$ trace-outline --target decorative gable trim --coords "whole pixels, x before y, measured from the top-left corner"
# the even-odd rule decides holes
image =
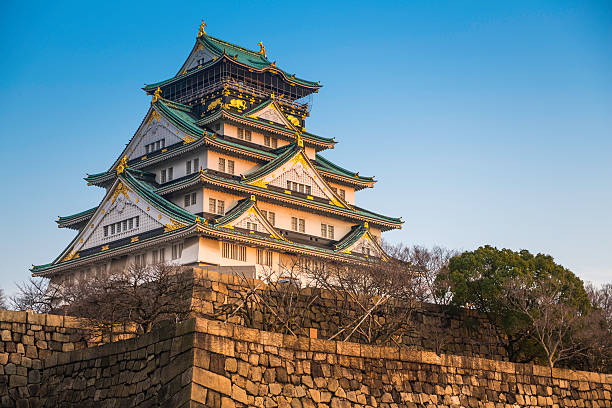
[[[327,182],[310,161],[302,148],[299,144],[302,140],[298,140],[298,144],[266,165],[244,176],[243,183],[259,187],[266,188],[270,185],[280,188],[287,189],[287,181],[310,185],[312,189],[310,197],[314,196],[321,197],[328,199],[330,204],[342,208],[352,208],[341,198],[335,194]],[[286,194],[291,194],[291,190],[286,190]]]
[[[364,222],[363,224],[353,227],[352,231],[349,233],[335,245],[337,253],[338,252],[349,254],[361,254],[367,256],[371,256],[385,260],[388,256],[375,238],[371,235],[368,222]]]
[[[209,50],[200,42],[196,40],[196,43],[187,59],[180,69],[177,75],[184,75],[189,71],[195,68],[200,68],[205,64],[209,62],[217,59],[217,56]]]
[[[144,183],[137,180],[129,173],[133,170],[126,169],[121,172],[85,226],[68,246],[52,264],[55,264],[78,258],[81,251],[97,247],[102,251],[108,250],[108,243],[132,236],[137,236],[144,233],[162,228],[164,233],[183,228],[190,224],[188,212],[183,215],[179,214],[182,209],[174,209],[174,205],[153,192],[147,192],[146,187],[139,185]],[[131,228],[127,228],[120,233],[104,235],[104,227],[121,222],[123,227],[123,220],[129,226],[129,219],[132,219]],[[135,217],[139,217],[137,224]]]
[[[270,100],[265,102],[243,115],[244,117],[273,122],[293,131],[298,131],[298,126],[300,126],[299,119],[292,116],[293,121],[285,115],[279,105],[274,100]]]
[[[266,218],[261,212],[256,204],[256,200],[254,195],[251,195],[250,199],[245,199],[240,202],[224,216],[214,221],[214,228],[220,228],[233,229],[237,227],[248,230],[252,233],[261,232],[268,234],[272,238],[280,240],[287,241]],[[257,225],[257,230],[251,229],[248,223]],[[259,226],[263,227],[263,231],[259,231]]]

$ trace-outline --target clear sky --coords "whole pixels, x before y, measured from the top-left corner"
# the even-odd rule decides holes
[[[389,241],[470,249],[485,244],[548,253],[583,279],[597,282],[612,281],[612,2],[608,1],[528,1],[274,2],[40,2],[4,1],[0,7],[0,124],[3,198],[0,202],[0,286],[12,292],[14,282],[28,278],[28,266],[52,261],[74,236],[74,230],[57,229],[54,219],[96,206],[104,192],[83,182],[84,174],[107,170],[146,114],[150,100],[140,87],[175,75],[193,45],[201,17],[207,21],[209,34],[254,49],[263,40],[269,57],[285,70],[325,85],[315,96],[307,130],[340,142],[324,156],[363,175],[373,175],[379,180],[375,188],[358,193],[357,204],[391,216],[403,216],[404,229],[384,234]]]

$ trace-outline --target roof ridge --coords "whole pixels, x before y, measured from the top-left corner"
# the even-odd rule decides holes
[[[331,167],[333,169],[352,175],[361,179],[374,181],[374,177],[370,176],[371,177],[365,176],[360,176],[357,172],[353,172],[338,165],[332,162],[328,159],[321,155],[317,152],[315,155],[315,160],[319,162],[322,162],[323,165]]]
[[[202,37],[205,36],[210,39],[214,41],[217,41],[233,47],[238,48],[242,50],[253,54],[254,55],[264,59],[269,62],[269,60],[265,56],[260,53],[230,42],[225,40],[220,39],[204,33]]]
[[[140,194],[144,195],[146,200],[151,200],[153,205],[158,205],[165,209],[169,214],[168,215],[179,219],[184,222],[196,222],[198,217],[191,213],[185,210],[168,200],[157,194],[151,186],[143,182],[142,182],[131,174],[132,172],[137,170],[127,167],[125,171],[117,176],[121,179],[125,181],[132,187],[139,191]]]
[[[294,142],[286,146],[292,146],[275,158],[262,166],[251,171],[243,176],[243,180],[244,182],[252,180],[258,177],[263,174],[267,174],[268,170],[276,168],[283,164],[297,153],[298,153],[299,149],[297,142]]]

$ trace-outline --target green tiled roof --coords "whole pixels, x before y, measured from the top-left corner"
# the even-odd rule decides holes
[[[368,230],[363,223],[358,225],[353,226],[350,232],[337,243],[336,246],[337,250],[340,251],[350,246],[359,240],[364,234],[368,232]]]
[[[161,211],[165,212],[169,216],[183,222],[190,223],[196,222],[197,216],[188,211],[185,210],[155,193],[154,188],[147,183],[136,178],[131,172],[137,172],[139,171],[128,168],[118,177],[124,181],[151,204]]]
[[[74,214],[66,216],[59,216],[57,222],[60,223],[67,222],[80,217],[89,215],[90,216],[93,214],[98,207],[93,207],[93,208]]]
[[[186,74],[199,71],[213,64],[225,54],[229,59],[258,70],[262,70],[268,68],[273,68],[282,73],[288,81],[291,81],[304,86],[318,88],[322,87],[319,83],[298,78],[294,75],[287,72],[276,67],[262,54],[211,36],[205,34],[198,38],[197,43],[202,45],[214,55],[217,59],[206,63],[203,67],[194,69]],[[180,73],[172,78],[152,84],[146,85],[143,89],[146,91],[150,91],[167,84],[183,76]]]
[[[332,205],[325,202],[314,202],[311,200],[294,195],[290,197],[310,205],[316,204],[327,208],[342,211],[346,211],[347,215],[356,214],[378,220],[399,225],[404,222],[400,218],[389,217],[352,205],[351,204],[352,209],[343,208]],[[246,185],[237,180],[232,179],[217,175],[213,172],[207,169],[202,171],[208,177],[221,181],[236,185],[236,187],[243,189],[248,187],[248,188],[268,194],[273,194],[282,197],[288,197],[280,192],[276,192],[268,189],[252,185]],[[178,186],[185,183],[192,183],[200,178],[199,172],[190,177],[177,180],[159,187],[156,191],[162,191],[170,187]],[[166,194],[162,192],[161,194]]]
[[[374,181],[374,177],[356,176],[357,172],[352,172],[339,166],[324,158],[324,157],[317,153],[315,157],[316,163],[320,169],[336,174],[343,176],[352,178],[356,178],[362,181]]]
[[[208,132],[196,125],[197,119],[189,113],[192,108],[188,106],[179,104],[160,98],[153,104],[167,119],[190,135],[197,139],[201,139],[203,137],[229,147],[242,150],[259,155],[266,156],[273,160],[286,153],[288,149],[293,149],[295,143],[286,145],[273,150],[265,150],[231,141],[220,137],[216,137],[213,133]],[[374,178],[361,176],[355,177],[356,174],[337,165],[317,154],[313,165],[318,169],[349,178],[369,182]],[[88,174],[85,179],[88,183],[95,184],[112,175],[116,171],[112,168],[104,172],[92,174]],[[129,164],[140,163],[144,165],[151,160],[157,159],[159,156],[151,156],[143,161],[138,158],[130,160]],[[185,146],[177,142],[175,145],[169,146],[167,152],[161,154],[172,154],[173,150]],[[333,141],[333,139],[327,139],[315,135],[307,134],[315,137],[323,141]],[[256,119],[248,118],[250,120],[257,121]],[[261,123],[268,125],[266,122]]]
[[[201,137],[205,131],[195,124],[196,120],[191,114],[191,107],[180,105],[188,109],[181,108],[172,105],[179,105],[160,97],[153,105],[176,126],[188,133],[196,137]]]
[[[243,182],[248,182],[268,173],[279,167],[286,162],[292,158],[300,149],[295,141],[294,143],[288,144],[288,147],[283,146],[284,151],[275,158],[264,165],[244,175]]]
[[[251,207],[255,203],[247,198],[246,198],[239,201],[237,205],[235,206],[229,211],[224,215],[218,218],[214,219],[211,224],[216,225],[214,226],[224,224],[233,220],[237,218]]]

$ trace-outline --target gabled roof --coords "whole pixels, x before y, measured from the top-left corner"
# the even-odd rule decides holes
[[[269,119],[268,120],[279,124],[280,125],[284,125],[288,129],[299,132],[296,126],[299,125],[299,120],[297,125],[291,122],[291,120],[286,116],[281,108],[278,104],[274,99],[270,99],[255,107],[247,112],[243,113],[242,116],[261,120],[261,113],[272,110],[280,120],[280,122],[273,121]]]
[[[319,187],[321,191],[329,200],[330,204],[343,208],[351,208],[348,203],[334,192],[327,182],[320,174],[308,158],[304,151],[301,138],[296,143],[292,143],[286,150],[275,159],[269,162],[263,166],[243,176],[242,183],[245,184],[255,185],[267,188],[271,174],[280,169],[282,172],[289,171],[294,167],[299,166],[308,172],[317,186],[313,186],[313,189]],[[291,167],[283,171],[281,168],[287,163]]]
[[[332,173],[342,176],[352,178],[356,178],[361,181],[366,182],[375,182],[374,177],[360,176],[358,172],[353,172],[343,168],[333,163],[317,153],[315,157],[315,165],[321,170]]]
[[[269,71],[282,75],[286,81],[310,88],[318,89],[322,87],[319,83],[298,78],[294,74],[290,74],[285,71],[278,68],[274,62],[269,61],[265,55],[211,36],[204,34],[197,38],[195,46],[186,61],[187,62],[192,54],[201,46],[205,47],[213,56],[213,60],[208,62],[200,68],[196,68],[186,72],[184,70],[185,63],[176,76],[167,80],[148,85],[143,88],[146,91],[151,91],[157,88],[168,84],[182,77],[206,68],[222,60],[232,61],[238,64],[260,72]]]
[[[276,229],[275,227],[271,225],[265,216],[260,211],[256,204],[255,196],[252,195],[249,199],[240,200],[236,206],[235,206],[222,217],[213,220],[208,224],[218,228],[226,228],[233,229],[237,226],[239,226],[239,221],[246,216],[250,216],[256,218],[258,224],[264,227],[270,237],[278,240],[287,241]],[[251,231],[251,233],[255,233],[255,231]]]
[[[239,123],[263,129],[289,137],[295,137],[298,132],[293,128],[287,128],[271,121],[256,118],[248,116],[244,113],[240,115],[223,108],[217,108],[219,109],[207,114],[197,122],[201,126],[214,122],[220,118],[232,120]],[[304,131],[299,131],[305,143],[307,143],[324,148],[333,148],[337,143],[334,138],[328,138],[320,136]]]
[[[201,128],[196,124],[197,120],[191,113],[191,107],[166,100],[160,97],[156,102],[152,103],[151,108],[143,120],[143,125],[156,115],[161,115],[192,139],[168,146],[162,150],[129,160],[127,165],[133,168],[143,168],[152,164],[197,148],[206,145],[266,161],[272,160],[290,148],[291,144],[272,150],[250,146],[232,141],[216,135]],[[349,178],[341,180],[349,183],[353,182],[358,183],[371,182],[371,178],[358,176],[328,161],[317,155],[317,160],[313,163],[316,168],[327,173],[333,177],[335,175]],[[127,150],[139,131],[137,131],[121,154],[107,171],[88,175],[84,178],[90,185],[104,185],[114,180],[115,167],[126,154]],[[306,143],[311,136],[326,141],[332,140],[306,133],[301,133]],[[257,121],[257,119],[244,118],[251,121]]]
[[[79,229],[79,226],[91,218],[97,207],[95,207],[90,209],[74,214],[66,216],[59,216],[57,222],[59,228],[66,228]]]
[[[344,237],[335,245],[336,251],[346,253],[352,253],[352,250],[356,243],[363,239],[369,241],[376,250],[381,254],[383,258],[386,258],[386,253],[375,238],[370,234],[369,230],[369,226],[367,222],[363,222],[365,223],[354,226],[348,234]]]
[[[254,194],[260,197],[265,197],[272,200],[310,208],[357,220],[366,221],[379,226],[384,230],[400,228],[403,221],[399,218],[389,217],[352,205],[351,208],[344,208],[329,204],[327,200],[310,199],[306,197],[301,197],[296,194],[289,194],[250,184],[243,183],[236,178],[226,176],[210,170],[206,169],[187,177],[179,179],[161,186],[156,190],[158,194],[162,195],[192,187],[196,185],[204,184],[210,187],[217,187],[229,189],[239,194]]]
[[[283,237],[267,220],[259,210],[253,197],[242,200],[224,216],[213,220],[204,220],[164,199],[141,177],[139,172],[126,168],[123,173],[119,174],[114,187],[109,190],[102,203],[110,197],[124,194],[124,191],[135,192],[149,205],[171,216],[171,225],[148,232],[114,241],[100,247],[88,248],[81,252],[71,249],[82,234],[78,234],[75,238],[56,260],[48,264],[33,266],[31,270],[34,275],[44,275],[93,262],[102,258],[106,258],[128,253],[135,248],[151,246],[175,237],[184,237],[194,235],[201,235],[250,243],[279,250],[300,253],[315,256],[331,257],[335,259],[344,259],[359,262],[368,262],[361,255],[290,241]],[[259,224],[265,227],[267,233],[255,233],[235,226],[243,215],[256,214]],[[116,193],[117,188],[122,190]]]
[[[118,174],[112,188],[110,188],[98,207],[94,210],[89,219],[99,221],[105,212],[101,205],[110,201],[114,203],[117,198],[122,195],[128,199],[133,192],[150,206],[159,212],[159,220],[167,220],[168,222],[160,233],[171,232],[194,224],[199,220],[197,216],[183,209],[155,193],[153,186],[147,182],[148,176],[145,172],[134,170],[128,167]],[[97,247],[82,249],[93,230],[94,231],[101,226],[92,224],[92,231],[88,228],[81,231],[77,235],[60,255],[50,264],[32,268],[33,273],[43,269],[79,258],[82,252],[90,255],[97,252],[105,251],[118,242],[113,242]],[[161,214],[166,214],[163,218]],[[135,202],[139,202],[138,198]]]

